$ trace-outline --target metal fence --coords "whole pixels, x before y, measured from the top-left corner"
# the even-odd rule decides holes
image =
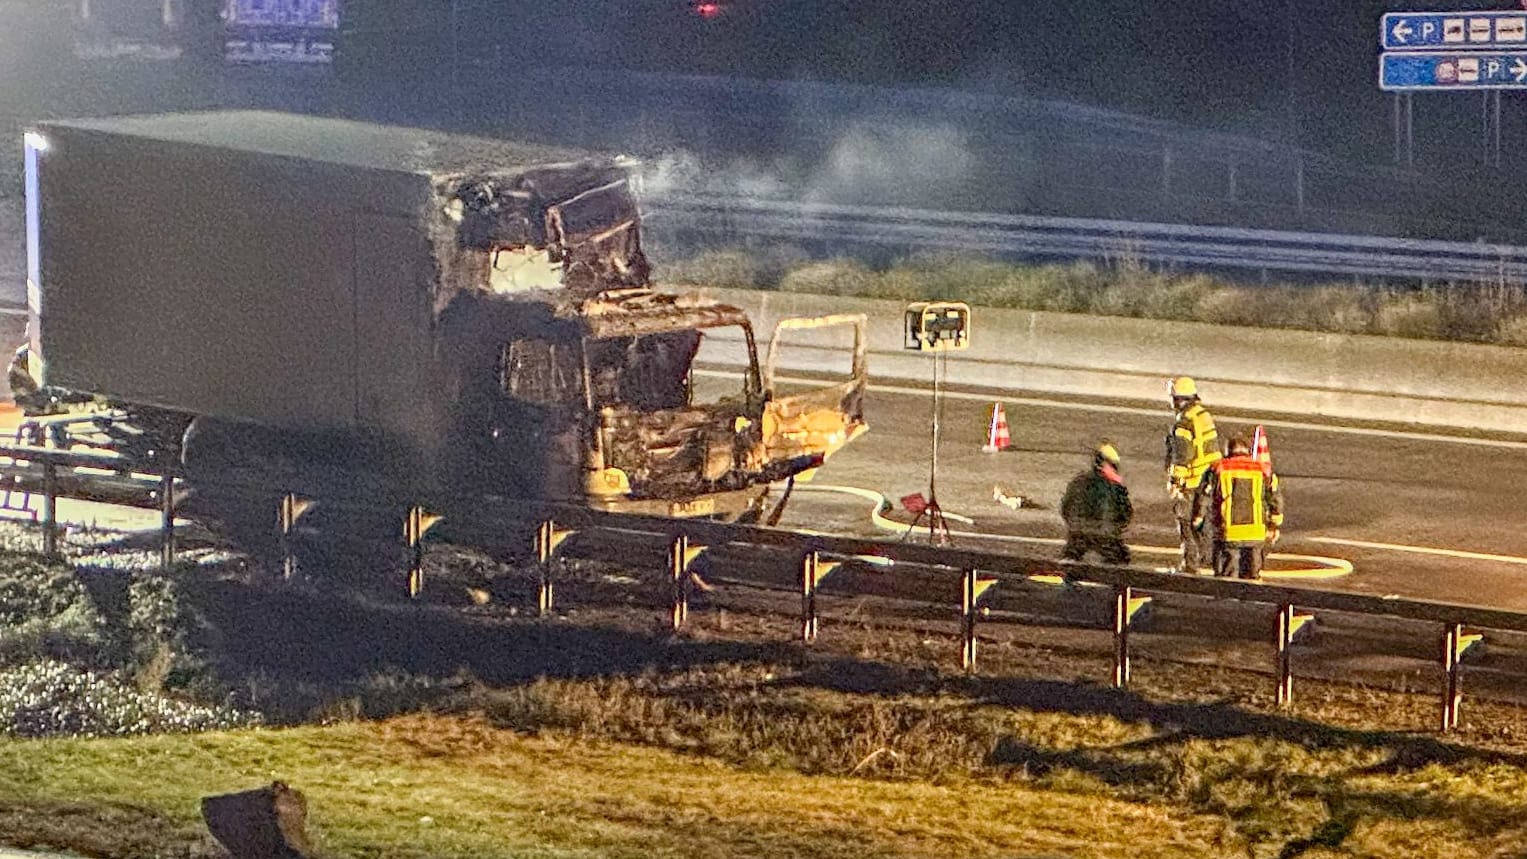
[[[819,628],[817,593],[830,576],[837,590],[956,609],[961,623],[963,669],[973,672],[977,661],[977,627],[986,611],[1021,609],[1031,576],[1061,572],[1070,585],[1103,587],[1111,597],[1114,686],[1128,687],[1131,675],[1131,637],[1138,609],[1154,595],[1173,594],[1262,605],[1275,612],[1276,700],[1281,708],[1293,702],[1292,644],[1313,610],[1436,623],[1442,634],[1438,661],[1444,683],[1439,726],[1444,732],[1456,728],[1462,697],[1462,660],[1466,651],[1483,640],[1483,630],[1527,634],[1527,614],[1483,607],[1172,574],[1131,567],[1095,565],[996,552],[829,535],[765,527],[611,513],[567,505],[483,499],[462,499],[430,509],[400,501],[388,507],[397,514],[399,546],[407,552],[407,589],[415,596],[423,590],[426,535],[438,522],[452,522],[452,542],[492,550],[512,549],[534,558],[538,574],[537,603],[542,614],[553,611],[560,559],[574,557],[633,567],[661,565],[669,623],[676,632],[686,625],[695,565],[703,556],[728,567],[727,581],[799,594],[801,640],[814,641]],[[161,562],[167,567],[174,563],[178,480],[171,474],[125,474],[118,457],[20,446],[0,447],[4,488],[41,494],[43,552],[58,554],[57,498],[78,497],[157,509],[161,517]],[[284,574],[296,574],[300,518],[318,501],[293,493],[274,503],[270,521],[279,532]],[[375,512],[376,506],[351,504],[350,508]],[[128,493],[124,482],[136,482],[137,493]]]

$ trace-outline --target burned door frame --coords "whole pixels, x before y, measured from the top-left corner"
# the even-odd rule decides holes
[[[814,454],[828,456],[867,430],[862,410],[868,383],[867,366],[867,316],[863,314],[833,314],[816,317],[788,317],[777,322],[764,365],[764,444],[766,455],[771,462]],[[781,397],[776,389],[776,373],[786,332],[829,328],[850,325],[855,333],[849,377],[843,381]],[[806,471],[804,479],[809,479],[813,470]]]

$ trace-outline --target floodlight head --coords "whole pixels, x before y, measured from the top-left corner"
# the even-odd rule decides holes
[[[909,350],[931,352],[962,350],[968,348],[970,333],[970,307],[963,302],[918,302],[908,306],[905,315],[905,338],[904,347]]]

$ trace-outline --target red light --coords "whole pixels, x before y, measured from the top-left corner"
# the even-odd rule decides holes
[[[703,18],[713,18],[719,15],[721,11],[721,7],[720,3],[709,0],[704,0],[695,6],[695,10],[698,15]]]

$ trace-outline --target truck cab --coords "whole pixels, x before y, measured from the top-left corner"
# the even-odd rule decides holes
[[[863,316],[784,321],[770,345],[771,353],[783,348],[784,333],[792,329],[840,327],[850,339],[851,368],[846,378],[816,390],[784,392],[760,362],[752,325],[742,310],[696,296],[628,289],[599,295],[560,325],[548,320],[520,326],[498,346],[480,444],[481,455],[462,465],[485,476],[477,488],[489,494],[583,503],[602,509],[656,515],[754,519],[763,511],[770,485],[816,468],[824,458],[864,431],[863,400],[866,383]]]

